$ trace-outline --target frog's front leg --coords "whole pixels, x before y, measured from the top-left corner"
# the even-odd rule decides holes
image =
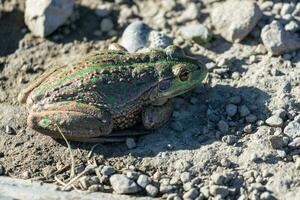
[[[173,110],[173,102],[170,100],[165,103],[165,104],[157,106],[156,105],[152,105],[147,107],[142,114],[142,118],[143,124],[146,129],[155,129],[161,126],[167,122],[170,118],[172,114]]]
[[[109,135],[112,131],[113,127],[113,123],[112,118],[110,113],[103,108],[98,108],[94,106],[86,104],[75,102],[64,102],[62,103],[50,104],[47,108],[42,111],[36,112],[30,112],[27,121],[28,126],[44,134],[46,134],[56,138],[61,138],[59,128],[66,138],[72,140],[78,140],[86,138],[92,138],[101,136],[105,136]]]

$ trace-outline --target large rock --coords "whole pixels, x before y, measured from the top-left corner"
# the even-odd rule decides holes
[[[135,182],[124,175],[120,174],[115,174],[110,177],[110,182],[112,187],[116,193],[121,194],[125,194],[136,193],[139,191],[139,187],[138,186]]]
[[[72,13],[74,4],[74,0],[26,0],[25,18],[25,22],[28,27],[35,36],[45,37],[53,32],[60,26],[65,23],[67,19]]]
[[[262,30],[261,34],[261,38],[267,50],[274,55],[278,55],[282,54],[286,52],[293,51],[299,48],[300,48],[300,40],[297,36],[297,35],[290,32],[284,30],[284,28],[279,22],[275,21],[274,21],[270,24],[265,26]]]
[[[255,2],[248,0],[231,0],[218,5],[216,8],[214,8],[211,15],[213,24],[219,34],[228,41],[233,42],[238,42],[245,38],[254,27],[262,16],[262,12],[261,11]]]

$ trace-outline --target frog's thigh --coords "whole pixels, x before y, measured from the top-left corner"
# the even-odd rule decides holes
[[[75,139],[95,137],[100,136],[104,136],[110,134],[113,128],[113,124],[111,116],[109,112],[105,111],[105,109],[100,109],[90,105],[84,104],[79,104],[75,102],[69,102],[66,104],[54,104],[49,106],[46,110],[39,112],[33,112],[29,115],[27,120],[28,126],[42,133],[49,135],[53,137],[62,137],[57,127],[58,126],[64,135],[69,139]]]
[[[148,106],[142,114],[142,118],[143,124],[146,129],[154,129],[159,127],[166,123],[170,118],[172,114],[173,110],[173,103],[170,101],[168,101],[168,102],[160,106]]]

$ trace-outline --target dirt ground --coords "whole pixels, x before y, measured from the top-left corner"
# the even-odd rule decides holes
[[[260,38],[250,35],[240,43],[229,43],[215,33],[210,43],[203,46],[188,42],[181,44],[189,53],[201,59],[204,63],[225,61],[227,71],[223,73],[210,73],[203,86],[176,99],[176,109],[171,121],[161,128],[148,135],[137,137],[135,149],[128,149],[125,143],[100,144],[95,148],[94,157],[99,163],[108,164],[121,171],[131,165],[151,176],[158,171],[166,176],[171,177],[178,172],[188,171],[201,178],[203,187],[209,186],[212,173],[232,173],[235,177],[228,187],[239,188],[229,199],[237,199],[242,195],[251,199],[260,199],[259,195],[263,192],[268,192],[277,199],[290,199],[300,195],[300,172],[296,161],[299,156],[299,151],[285,147],[275,150],[270,143],[270,137],[281,133],[285,126],[299,114],[300,84],[300,51],[293,52],[293,58],[288,60],[280,56],[270,56],[264,51],[257,50],[261,45]],[[64,141],[56,140],[33,131],[26,126],[26,109],[16,101],[18,94],[30,82],[38,77],[45,70],[53,65],[69,63],[88,53],[106,48],[112,42],[116,42],[120,39],[122,32],[131,21],[141,19],[157,30],[163,29],[148,17],[134,15],[124,23],[119,22],[120,3],[116,5],[112,14],[116,36],[104,35],[96,36],[92,33],[99,28],[99,18],[93,12],[95,3],[100,5],[102,1],[90,0],[77,1],[75,11],[80,16],[77,20],[61,27],[45,39],[35,37],[29,32],[24,23],[24,2],[20,0],[8,1],[4,0],[0,22],[0,159],[0,163],[4,168],[7,176],[54,182],[48,175],[70,163],[69,151]],[[245,105],[256,118],[256,122],[248,123],[246,117],[236,116],[229,118],[226,114],[226,106],[237,96],[242,98],[237,104],[239,109]],[[89,144],[70,142],[77,166],[81,163],[85,165],[92,160],[88,155],[94,144]],[[288,113],[281,127],[265,126],[265,120],[280,109]],[[199,20],[211,28],[211,22],[207,19],[213,2],[206,0],[203,4]],[[121,1],[123,6],[131,8],[134,4],[148,6],[147,1]],[[229,123],[229,130],[226,134],[219,131],[218,123],[221,119]],[[168,34],[174,38],[179,25],[174,25],[162,30]],[[225,135],[236,136],[237,141],[232,144],[225,143]],[[254,183],[263,184],[263,189],[254,194]],[[7,132],[7,126],[14,128],[12,133]],[[151,6],[159,5],[159,1],[153,1]],[[249,132],[245,130],[248,124],[252,124]],[[238,72],[239,77],[233,76],[234,72]],[[56,36],[63,36],[58,41]],[[255,54],[255,59],[250,58]]]

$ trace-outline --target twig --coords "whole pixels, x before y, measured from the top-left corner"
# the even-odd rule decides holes
[[[87,166],[84,171],[79,174],[68,182],[65,186],[64,188],[66,188],[74,183],[81,177],[91,170],[92,169],[96,167],[94,166]]]
[[[94,144],[96,145],[93,145],[89,153],[88,154],[88,158],[92,158],[91,157],[93,154],[96,147],[100,145],[98,144]]]
[[[70,151],[71,163],[71,168],[70,177],[74,177],[75,175],[75,163],[73,155],[71,149],[71,147],[68,141],[57,124],[55,124],[57,127],[59,131],[59,132],[65,141],[68,147],[69,153]]]

